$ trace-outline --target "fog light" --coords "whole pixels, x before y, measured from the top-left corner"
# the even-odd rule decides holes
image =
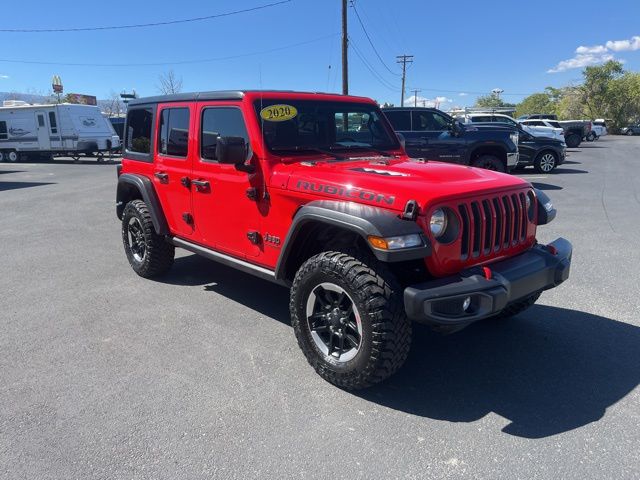
[[[469,309],[471,305],[471,297],[466,297],[463,302],[462,307],[463,307],[463,311],[467,312]]]

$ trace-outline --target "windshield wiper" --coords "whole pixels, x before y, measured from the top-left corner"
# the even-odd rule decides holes
[[[316,147],[294,146],[288,147],[271,147],[271,150],[275,152],[283,152],[287,151],[300,152],[306,152],[304,151],[320,153],[331,156],[337,159],[342,160],[347,158],[342,155],[338,154],[333,151]]]

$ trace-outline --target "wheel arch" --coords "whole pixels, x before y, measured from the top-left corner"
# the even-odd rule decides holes
[[[507,150],[501,145],[496,144],[494,145],[480,145],[476,147],[470,152],[469,159],[469,163],[472,164],[476,160],[484,155],[491,155],[497,157],[504,165],[506,170],[508,168],[507,161]]]
[[[294,217],[276,266],[275,275],[277,281],[290,282],[301,264],[315,254],[342,246],[356,246],[360,248],[368,248],[379,261],[391,263],[421,259],[431,254],[431,246],[428,239],[416,222],[402,219],[398,214],[384,209],[348,202],[321,200],[311,202],[299,208]],[[383,250],[372,247],[366,238],[371,235],[382,237],[387,237],[419,233],[423,237],[424,246],[393,251]]]
[[[127,203],[133,200],[139,199],[145,202],[149,210],[154,228],[158,235],[165,235],[169,234],[168,225],[161,206],[151,180],[144,176],[133,174],[123,174],[118,177],[118,181],[116,199],[116,213],[118,218],[122,219],[124,209]]]

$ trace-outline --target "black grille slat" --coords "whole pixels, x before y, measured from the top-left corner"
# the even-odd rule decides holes
[[[513,224],[512,217],[512,211],[510,203],[508,196],[504,196],[506,197],[502,197],[502,202],[504,206],[504,212],[505,228],[503,240],[503,245],[505,249],[510,247],[510,241],[512,234],[513,229],[512,228]]]
[[[490,253],[493,244],[494,226],[494,220],[489,200],[483,200],[482,205],[484,214],[485,224],[485,231],[484,240],[483,251],[485,255]]]
[[[467,213],[466,205],[459,205],[458,209],[462,220],[461,250],[461,257],[465,260],[469,255],[469,236],[470,232],[469,217]]]
[[[526,237],[527,229],[528,214],[526,206],[526,198],[524,194],[520,192],[519,196],[522,209],[521,234],[521,241],[524,241]]]
[[[474,227],[473,236],[473,245],[472,252],[474,257],[480,256],[481,248],[482,233],[483,225],[477,201],[476,203],[475,201],[471,203],[472,218]]]
[[[492,202],[496,216],[496,231],[494,241],[494,249],[497,253],[501,248],[501,240],[503,237],[503,230],[504,226],[503,217],[504,219],[503,211],[501,207],[501,202],[495,197]]]
[[[514,213],[514,226],[512,240],[512,244],[515,245],[519,242],[520,238],[521,224],[521,206],[516,195],[511,195],[511,200],[513,205]]]

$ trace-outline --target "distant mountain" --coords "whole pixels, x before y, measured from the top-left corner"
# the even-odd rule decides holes
[[[13,92],[0,92],[0,101],[9,100],[20,100],[25,101],[29,103],[50,103],[54,101],[56,97],[42,95],[38,94],[25,93]]]

